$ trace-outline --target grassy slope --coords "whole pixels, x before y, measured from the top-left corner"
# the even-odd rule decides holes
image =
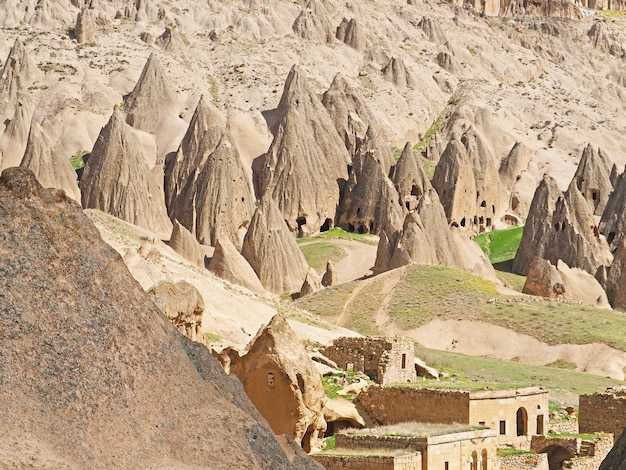
[[[479,320],[505,327],[536,338],[548,344],[585,344],[597,342],[603,343],[626,352],[626,337],[622,334],[626,323],[626,313],[560,302],[552,302],[537,298],[523,298],[498,296],[492,283],[467,273],[439,266],[424,266],[414,265],[407,267],[397,283],[389,306],[384,306],[400,328],[407,330],[421,326],[434,319],[456,319]],[[381,292],[384,279],[382,275],[372,279],[347,307],[345,313],[350,327],[364,334],[376,333],[374,316],[385,300]],[[341,312],[352,291],[357,288],[357,281],[324,290],[299,301],[299,306],[321,316],[334,317]]]
[[[527,277],[512,273],[512,262],[520,243],[523,231],[523,227],[518,227],[512,229],[491,231],[478,235],[474,239],[485,253],[489,256],[490,261],[494,266],[498,278],[508,287],[521,292]]]
[[[331,259],[332,263],[336,263],[347,256],[345,250],[331,243],[322,241],[315,241],[304,245],[300,245],[300,248],[308,264],[318,272],[324,272],[326,268],[326,261]]]

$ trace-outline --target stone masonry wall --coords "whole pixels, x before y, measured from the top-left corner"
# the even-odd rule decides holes
[[[358,435],[340,433],[335,436],[337,448],[353,450],[369,450],[374,449],[397,450],[410,450],[414,451],[423,450],[426,444],[426,439],[421,437],[393,436]]]
[[[535,454],[515,455],[498,458],[499,465],[497,466],[497,470],[549,470],[548,459],[547,454]]]
[[[315,455],[314,458],[319,463],[327,470],[422,470],[421,454],[416,453],[398,456],[355,455]]]
[[[321,351],[326,357],[336,362],[339,367],[348,370],[352,367],[356,371],[363,372],[377,382],[381,384],[403,383],[415,381],[416,377],[414,362],[414,344],[411,340],[403,338],[371,337],[361,338],[343,337],[335,340],[332,345]]]
[[[575,458],[569,461],[570,466],[569,470],[597,470],[602,462],[613,447],[613,435],[609,435],[601,438],[594,439],[591,454],[594,454],[585,457]]]
[[[377,421],[384,425],[394,424],[402,422],[421,422],[450,424],[454,423],[469,424],[469,392],[449,390],[430,389],[406,387],[388,387],[372,386],[359,394],[357,398],[357,406],[361,406]]]
[[[606,432],[614,434],[615,440],[617,440],[626,426],[626,397],[609,393],[595,393],[590,395],[581,395],[579,398],[579,413],[578,424],[580,433]]]

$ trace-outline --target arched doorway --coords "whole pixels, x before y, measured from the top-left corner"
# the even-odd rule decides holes
[[[517,426],[517,436],[523,436],[528,434],[527,430],[528,416],[526,409],[522,407],[517,410],[517,420],[516,418]]]
[[[471,455],[471,470],[479,470],[478,467],[478,455],[476,451],[473,451]]]
[[[486,449],[483,449],[481,453],[481,470],[488,470],[488,454]]]
[[[548,460],[549,470],[559,470],[563,468],[563,461],[571,459],[574,457],[567,449],[558,445],[550,445],[543,449],[540,453],[548,453]]]

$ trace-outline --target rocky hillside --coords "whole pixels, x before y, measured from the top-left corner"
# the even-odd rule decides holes
[[[130,275],[118,253],[104,243],[77,203],[67,198],[62,191],[42,188],[30,170],[10,169],[0,176],[1,251],[0,306],[2,337],[9,339],[0,346],[2,385],[2,463],[14,469],[33,464],[38,468],[130,468],[134,467],[221,468],[319,468],[292,447],[289,457],[276,439],[267,424],[247,398],[239,382],[227,375],[205,347],[187,339],[175,330]]]

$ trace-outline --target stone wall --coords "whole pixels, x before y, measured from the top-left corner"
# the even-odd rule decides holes
[[[547,434],[549,424],[549,395],[548,391],[535,387],[498,391],[486,391],[470,392],[470,413],[469,424],[473,426],[481,425],[497,430],[499,444],[528,449],[530,442],[530,436]]]
[[[571,470],[597,470],[602,462],[613,447],[613,435],[608,435],[594,440],[593,442],[589,442],[591,449],[589,449],[589,455],[572,459],[567,463],[571,466],[567,467]]]
[[[405,338],[369,337],[362,338],[348,337],[335,339],[332,345],[322,350],[322,354],[336,362],[338,366],[346,370],[361,371],[380,384],[404,383],[415,381],[416,377],[414,362],[414,342]]]
[[[535,454],[515,455],[499,458],[498,463],[497,470],[549,470],[547,454]]]
[[[417,453],[395,456],[359,455],[323,455],[319,454],[314,456],[315,460],[323,466],[327,470],[422,470],[421,454]]]
[[[581,395],[579,398],[579,416],[578,420],[579,432],[583,433],[604,432],[613,434],[617,440],[626,426],[626,397],[620,394],[608,393],[596,393],[589,395]]]
[[[469,392],[462,391],[404,387],[388,387],[372,386],[359,394],[356,400],[359,405],[372,416],[375,420],[384,425],[394,424],[402,422],[421,422],[450,424],[454,423],[465,424],[470,424],[469,406],[470,396]]]

